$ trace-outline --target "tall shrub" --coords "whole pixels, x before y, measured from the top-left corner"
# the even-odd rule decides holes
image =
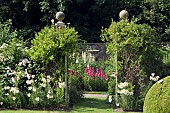
[[[77,48],[78,41],[79,41],[77,33],[74,28],[64,27],[66,28],[59,29],[55,29],[54,25],[50,27],[46,27],[36,34],[35,38],[36,39],[32,40],[32,45],[28,52],[29,55],[31,59],[37,63],[41,64],[40,68],[45,75],[50,75],[52,76],[59,81],[62,82],[64,81],[65,69],[65,56],[69,57]],[[70,102],[75,102],[77,99],[77,97],[81,97],[81,92],[79,92],[76,86],[72,84],[69,83],[69,90],[70,98]],[[68,66],[71,61],[71,59],[68,59]],[[77,95],[77,96],[74,97],[73,93]]]
[[[115,22],[113,21],[110,26],[111,27],[102,30],[102,38],[107,44],[107,51],[110,55],[110,56],[113,60],[117,50],[118,71],[118,80],[122,82],[125,81],[130,82],[135,86],[134,89],[133,97],[139,100],[140,100],[139,97],[144,98],[145,97],[140,97],[142,92],[143,86],[147,84],[147,80],[149,77],[150,73],[154,72],[158,74],[159,75],[161,75],[161,72],[162,56],[160,55],[159,44],[157,36],[155,30],[150,27],[149,25],[143,24],[136,24],[135,21],[133,21],[123,20],[119,22]],[[136,105],[135,103],[134,109],[142,109],[141,107],[142,105]],[[139,103],[143,104],[143,102]],[[115,61],[112,62],[115,63]],[[138,102],[137,100],[136,103]]]
[[[34,40],[32,40],[32,45],[28,53],[31,59],[42,64],[45,72],[51,74],[60,74],[61,71],[64,66],[64,59],[63,59],[65,55],[69,56],[76,48],[78,40],[78,36],[76,31],[72,28],[67,27],[62,29],[58,29],[55,31],[53,27],[46,27],[37,33]]]

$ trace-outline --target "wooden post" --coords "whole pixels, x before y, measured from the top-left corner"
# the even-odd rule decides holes
[[[65,99],[66,107],[69,107],[69,98],[68,85],[68,62],[67,53],[65,56],[65,86],[66,84],[65,91]]]

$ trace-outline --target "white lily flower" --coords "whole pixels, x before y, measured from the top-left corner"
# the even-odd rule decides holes
[[[65,88],[66,86],[65,82],[59,83],[61,82],[58,82],[59,88]]]
[[[112,96],[110,94],[108,100],[110,104],[112,101]]]
[[[16,97],[11,98],[14,100],[16,100]]]
[[[31,94],[29,93],[26,95],[29,97],[31,97]]]
[[[38,97],[36,97],[35,100],[38,101],[41,99]]]

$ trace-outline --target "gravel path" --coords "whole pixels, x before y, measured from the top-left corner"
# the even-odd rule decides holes
[[[106,94],[84,94],[84,98],[107,98],[108,95]]]

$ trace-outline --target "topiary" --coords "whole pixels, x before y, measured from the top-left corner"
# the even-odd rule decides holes
[[[170,113],[170,106],[169,108],[170,102],[170,76],[169,76],[165,78],[161,80],[160,80],[151,87],[147,94],[145,98],[143,110],[143,113]]]

